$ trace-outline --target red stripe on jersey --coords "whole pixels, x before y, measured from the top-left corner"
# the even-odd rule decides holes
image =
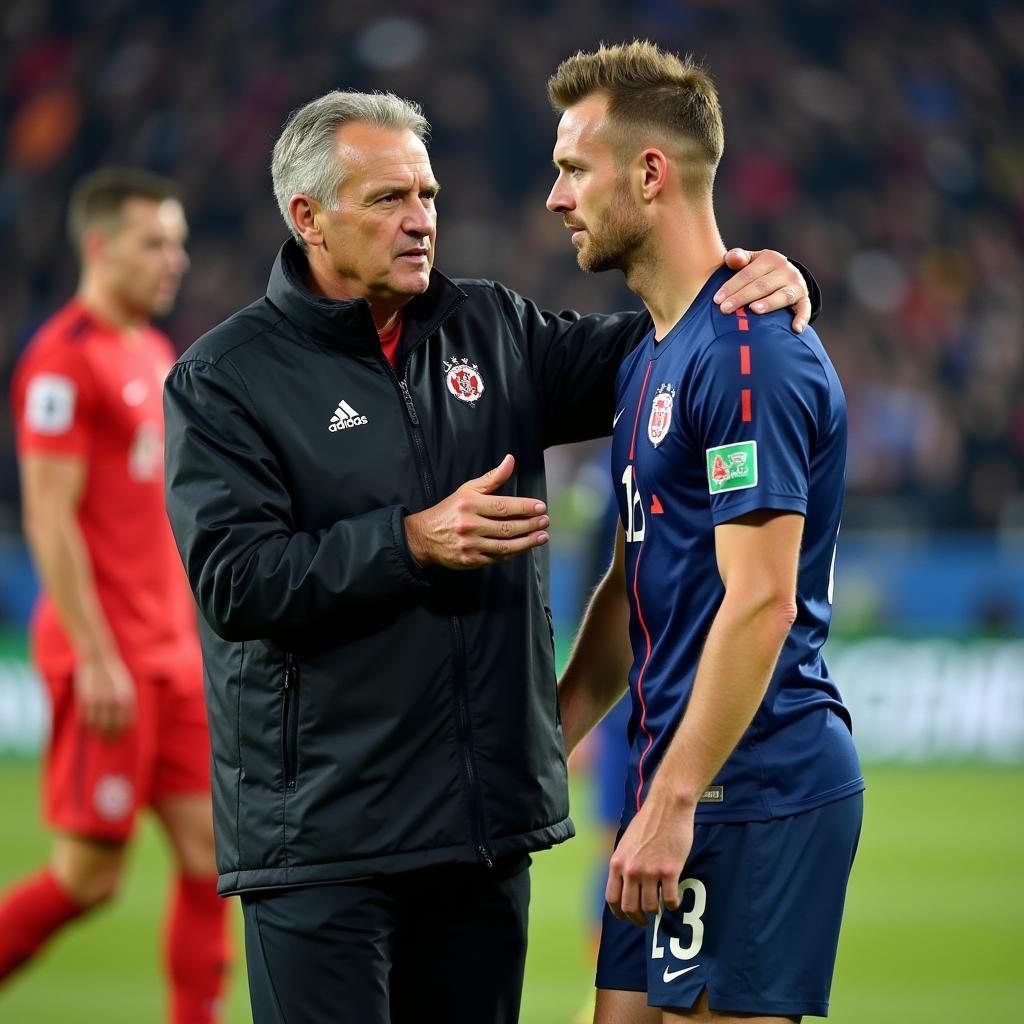
[[[740,371],[741,375],[750,375],[751,371],[750,366],[750,349],[749,345],[740,345]]]
[[[645,638],[646,648],[644,659],[639,671],[637,682],[638,697],[641,707],[641,713],[639,726],[641,731],[647,738],[647,743],[639,758],[638,767],[638,786],[636,792],[636,807],[639,812],[641,805],[641,798],[644,782],[644,762],[653,744],[653,736],[646,726],[646,704],[643,692],[643,681],[645,672],[651,658],[652,648],[651,637],[645,622],[638,594],[638,576],[640,559],[643,548],[642,540],[638,549],[634,570],[633,589],[634,602],[637,612],[637,617]],[[636,482],[634,469],[634,486]]]
[[[647,371],[644,378],[638,403],[628,459],[631,461],[635,458],[635,443],[639,420],[645,394],[651,371],[653,364],[653,360],[648,363]]]
[[[751,389],[742,389],[741,394],[742,422],[751,422],[752,418],[751,403]]]

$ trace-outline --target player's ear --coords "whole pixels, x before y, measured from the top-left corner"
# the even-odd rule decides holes
[[[648,147],[638,155],[637,162],[640,181],[641,194],[643,199],[649,201],[655,198],[664,188],[667,182],[669,166],[667,158],[662,150],[654,147]]]
[[[289,206],[289,213],[293,223],[301,236],[308,245],[317,246],[324,244],[324,236],[319,224],[319,219],[323,214],[323,208],[317,201],[304,194],[297,194],[290,199]]]
[[[90,263],[102,258],[107,249],[108,233],[99,227],[92,227],[83,232],[80,243],[80,253],[83,264]]]

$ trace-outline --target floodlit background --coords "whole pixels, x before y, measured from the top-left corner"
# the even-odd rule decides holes
[[[66,195],[73,179],[105,162],[138,164],[177,178],[186,189],[193,266],[168,329],[179,348],[260,293],[284,231],[269,190],[269,150],[288,110],[331,88],[389,89],[419,100],[434,128],[431,158],[442,185],[438,267],[450,275],[494,277],[549,306],[603,312],[636,304],[616,275],[580,275],[560,221],[544,210],[555,121],[543,93],[546,76],[575,49],[641,36],[705,57],[719,85],[726,118],[726,151],[716,198],[727,244],[779,248],[811,267],[826,297],[818,328],[845,384],[850,412],[849,490],[838,557],[834,632],[826,653],[852,711],[869,785],[862,847],[852,882],[833,995],[833,1021],[903,1024],[951,1020],[1017,1021],[1024,992],[1024,453],[1024,10],[1016,3],[675,0],[500,0],[306,3],[295,0],[6,0],[0,11],[0,370],[7,386],[13,362],[33,331],[74,290],[76,266],[63,234]],[[157,931],[167,876],[159,839],[146,829],[118,903],[77,926],[0,993],[0,1021],[44,1023],[158,1021],[161,1010]],[[19,529],[17,478],[5,385],[0,418],[0,886],[33,868],[48,848],[37,810],[35,771],[46,711],[25,657],[25,624],[36,588]],[[592,875],[598,873],[585,757],[575,776],[573,802],[580,838],[537,859],[523,1021],[529,1024],[567,1023],[583,1003],[591,982]],[[595,445],[551,452],[554,592],[563,655],[604,550],[595,536],[606,501],[605,448]],[[249,1020],[240,962],[231,997],[230,1021]]]

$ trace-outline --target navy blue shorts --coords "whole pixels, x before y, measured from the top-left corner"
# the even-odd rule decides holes
[[[651,1007],[690,1009],[706,987],[710,1010],[775,1016],[826,1015],[848,879],[858,842],[863,812],[862,793],[804,813],[766,822],[696,825],[693,847],[680,882],[682,901],[679,911],[659,913],[645,930],[615,918],[605,909],[596,980],[597,988],[647,992]]]

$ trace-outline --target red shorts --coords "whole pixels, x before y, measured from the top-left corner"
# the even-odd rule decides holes
[[[59,831],[89,838],[122,841],[131,836],[138,810],[174,796],[210,793],[210,745],[201,685],[201,665],[187,661],[158,677],[135,674],[137,703],[133,725],[113,738],[106,738],[83,724],[70,675],[45,679],[52,705],[52,728],[46,756],[44,802],[46,820]]]

